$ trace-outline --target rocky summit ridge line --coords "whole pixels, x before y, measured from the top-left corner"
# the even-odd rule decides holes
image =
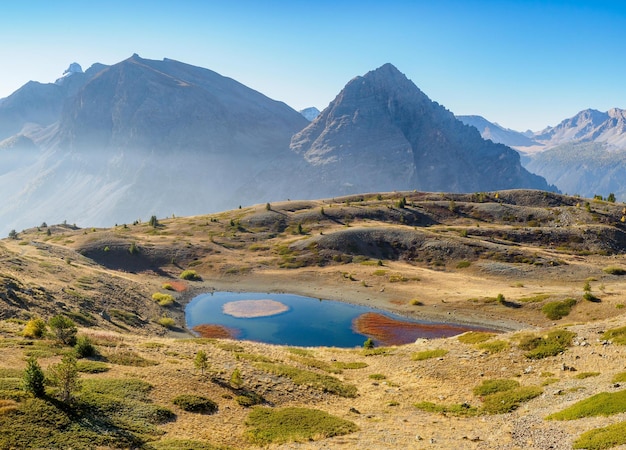
[[[109,226],[115,223],[128,223],[154,215],[192,215],[291,198],[317,198],[364,192],[403,190],[450,191],[468,192],[512,188],[550,189],[545,181],[521,168],[517,154],[505,146],[482,140],[474,128],[464,126],[448,111],[432,101],[390,63],[350,81],[333,102],[311,123],[295,110],[216,72],[169,59],[158,61],[134,56],[111,66],[96,64],[84,72],[77,71],[53,84],[30,83],[0,102],[0,186],[4,201],[0,208],[0,232],[65,221],[93,226]]]

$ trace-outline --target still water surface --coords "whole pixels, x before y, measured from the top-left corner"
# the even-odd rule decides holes
[[[383,342],[378,340],[378,344],[387,345],[413,342],[420,337],[430,338],[454,335],[478,328],[473,327],[413,320],[377,309],[335,301],[318,299],[289,294],[216,292],[198,295],[186,306],[186,320],[188,329],[207,324],[225,327],[234,332],[234,337],[238,339],[292,346],[323,346],[348,348],[362,345],[369,336],[355,331],[353,321],[367,313],[374,313],[402,322],[401,342]],[[287,311],[271,316],[247,318],[236,317],[223,313],[223,306],[228,303],[245,300],[270,300],[279,302],[289,307]],[[407,326],[415,323],[415,327]]]

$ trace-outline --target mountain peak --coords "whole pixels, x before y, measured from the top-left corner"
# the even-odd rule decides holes
[[[62,77],[57,79],[54,84],[61,84],[65,81],[64,80],[71,76],[75,74],[82,74],[83,72],[81,65],[75,62],[74,62],[69,65],[69,66],[63,73]]]

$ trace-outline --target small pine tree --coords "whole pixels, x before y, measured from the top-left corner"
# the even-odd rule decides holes
[[[27,365],[22,379],[24,392],[25,391],[36,397],[43,397],[45,394],[45,384],[44,386],[45,377],[41,368],[37,361],[34,357],[30,357],[27,361]]]
[[[59,388],[62,401],[67,404],[71,403],[73,394],[80,388],[80,382],[76,359],[72,354],[68,354],[63,357],[61,362],[55,365],[50,368],[51,378],[54,384]]]
[[[235,368],[230,378],[230,384],[233,388],[238,389],[240,389],[243,385],[243,380],[240,369],[239,371],[239,368]]]
[[[303,235],[303,229],[301,223],[298,223],[297,229],[297,233],[301,235],[302,233]]]
[[[204,374],[204,371],[207,369],[208,365],[208,358],[206,352],[202,350],[199,350],[196,354],[194,361],[194,366],[201,371],[201,374]]]
[[[610,193],[608,197],[607,196],[607,201],[613,203],[615,203],[616,199],[615,195],[614,193]]]
[[[9,232],[8,237],[11,239],[16,239],[18,238],[18,234],[15,229],[13,229]]]
[[[55,335],[58,341],[65,345],[75,345],[76,341],[77,328],[74,322],[69,318],[62,315],[58,315],[51,318],[48,323],[49,326]]]
[[[374,343],[371,338],[368,338],[365,342],[364,340],[363,347],[365,349],[370,349],[374,348]]]
[[[266,203],[266,210],[270,211],[271,209],[271,205],[268,201],[268,203]]]
[[[137,253],[138,253],[138,249],[135,243],[133,242],[132,242],[129,248],[129,253],[133,255]]]
[[[157,217],[154,215],[150,217],[149,224],[152,228],[157,228],[159,225]]]

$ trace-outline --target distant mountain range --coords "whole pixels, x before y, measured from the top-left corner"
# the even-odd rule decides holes
[[[619,200],[626,201],[626,110],[614,108],[606,112],[589,109],[580,112],[571,118],[566,119],[554,127],[549,127],[537,132],[526,132],[522,133],[504,128],[479,116],[458,116],[464,123],[476,127],[484,138],[510,146],[518,150],[522,155],[522,161],[527,169],[546,178],[548,182],[555,185],[564,192],[589,197],[596,195],[606,196],[612,192]]]
[[[53,84],[30,82],[0,102],[0,190],[4,196],[0,209],[0,232],[61,221],[97,226],[131,222],[154,215],[189,215],[212,212],[242,205],[291,198],[313,198],[355,193],[397,190],[460,191],[467,192],[513,188],[551,189],[544,179],[522,168],[518,154],[508,147],[483,140],[475,129],[462,124],[448,111],[432,101],[390,63],[350,81],[333,102],[311,122],[291,108],[216,72],[168,59],[153,61],[134,56],[109,67],[97,63],[84,72],[75,63]]]

